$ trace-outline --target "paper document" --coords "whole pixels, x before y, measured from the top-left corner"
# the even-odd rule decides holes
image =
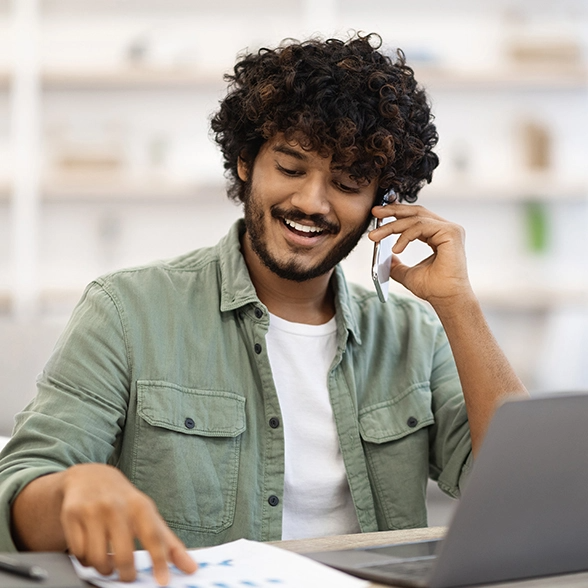
[[[288,588],[337,586],[339,588],[366,588],[369,583],[330,568],[297,554],[263,543],[242,539],[215,547],[188,551],[200,566],[196,573],[188,576],[171,566],[169,588]],[[93,568],[83,567],[74,557],[74,565],[80,578],[102,588],[159,588],[152,574],[151,559],[147,551],[135,551],[135,565],[138,573],[135,583],[126,583],[118,581],[118,575],[104,576],[100,574]]]

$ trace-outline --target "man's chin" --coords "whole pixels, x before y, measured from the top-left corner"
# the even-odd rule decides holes
[[[329,264],[322,263],[316,266],[308,268],[303,267],[298,263],[294,262],[286,263],[280,263],[264,255],[260,255],[261,262],[271,271],[279,277],[283,279],[299,283],[305,282],[321,276],[331,271],[333,266]]]

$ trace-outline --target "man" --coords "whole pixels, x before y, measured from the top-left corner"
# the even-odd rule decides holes
[[[421,207],[409,205],[438,163],[432,150],[438,140],[425,96],[400,54],[395,62],[379,52],[375,36],[358,36],[348,41],[292,43],[243,57],[234,70],[229,91],[212,122],[231,182],[228,195],[244,203],[244,217],[216,247],[197,251],[167,262],[123,271],[96,280],[86,290],[39,381],[37,398],[17,418],[15,433],[0,462],[0,492],[3,510],[0,549],[67,550],[105,574],[117,568],[123,580],[134,579],[132,552],[136,539],[151,553],[157,580],[166,583],[168,561],[188,572],[195,566],[183,547],[215,544],[242,537],[265,540],[426,525],[425,487],[429,475],[449,494],[457,496],[498,401],[506,395],[525,391],[491,336],[467,277],[462,229]],[[369,234],[375,242],[392,233],[399,236],[393,250],[398,255],[417,238],[431,246],[432,256],[412,268],[394,258],[390,275],[436,311],[412,298],[394,296],[383,305],[372,292],[346,283],[338,263],[354,248],[373,216],[397,219]],[[393,190],[398,201],[384,207],[376,205]]]

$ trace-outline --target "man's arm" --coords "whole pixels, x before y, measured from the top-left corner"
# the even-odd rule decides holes
[[[197,566],[180,541],[165,524],[152,500],[134,487],[120,471],[105,464],[83,464],[71,467],[64,471],[40,477],[29,483],[16,498],[12,506],[12,533],[18,549],[37,551],[68,551],[84,564],[95,567],[100,573],[108,575],[117,569],[122,581],[133,581],[136,576],[133,556],[134,540],[138,539],[151,556],[155,578],[162,587],[169,582],[168,561],[187,573],[195,572]]]
[[[460,226],[445,220],[420,206],[397,204],[391,204],[384,207],[378,206],[373,209],[374,215],[379,218],[394,216],[398,219],[370,232],[370,239],[377,241],[392,233],[400,235],[393,249],[393,253],[400,254],[411,241],[419,240],[428,244],[432,250],[432,255],[413,267],[402,264],[397,256],[392,257],[391,277],[419,297],[429,302],[437,313],[444,327],[453,352],[465,399],[474,454],[478,451],[490,421],[499,403],[508,396],[528,394],[524,386],[513,370],[491,333],[469,281],[465,257],[464,232]]]
[[[33,403],[17,416],[11,452],[0,466],[0,487],[8,501],[16,494],[10,510],[10,530],[13,541],[21,550],[68,550],[86,564],[96,567],[100,572],[109,573],[116,567],[125,581],[135,577],[133,558],[134,540],[138,539],[151,554],[157,579],[164,584],[167,580],[167,560],[186,571],[193,571],[194,565],[180,541],[165,524],[150,498],[134,487],[122,472],[109,465],[126,421],[129,400],[130,370],[122,318],[111,297],[101,285],[92,283],[75,310],[38,382],[38,393]],[[26,477],[31,470],[42,472],[37,476]],[[19,479],[28,480],[22,486]]]

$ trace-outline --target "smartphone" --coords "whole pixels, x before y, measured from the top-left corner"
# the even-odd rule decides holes
[[[392,258],[392,248],[398,236],[393,234],[374,244],[371,272],[376,291],[381,302],[386,303],[388,296],[389,288],[390,270]],[[394,220],[394,217],[387,217],[383,219],[376,219],[375,229]],[[396,198],[394,192],[389,192],[383,199],[384,206],[392,201]]]

